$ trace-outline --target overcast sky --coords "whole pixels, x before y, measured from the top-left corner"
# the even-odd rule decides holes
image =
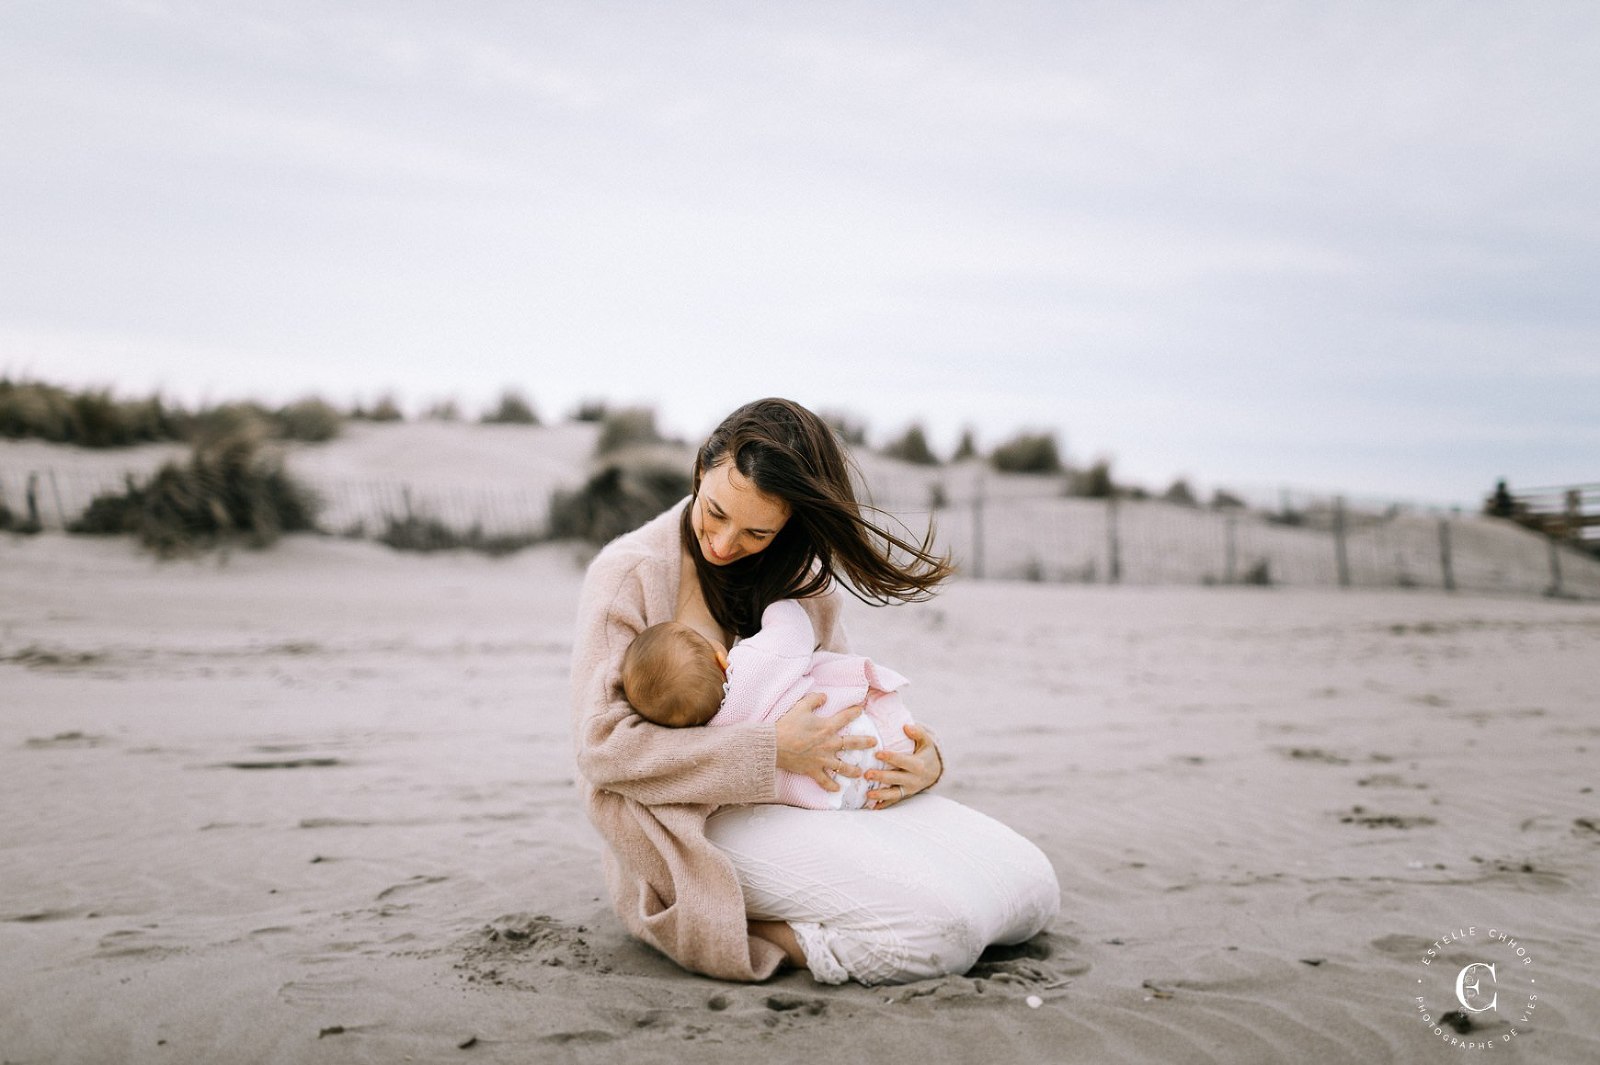
[[[13,0],[0,8],[0,373],[198,398],[370,398],[391,388],[411,407],[451,395],[473,410],[514,384],[553,418],[588,396],[655,403],[669,427],[696,437],[740,401],[771,393],[858,414],[880,440],[920,417],[943,448],[969,423],[991,445],[1019,428],[1056,429],[1071,459],[1114,458],[1116,471],[1157,488],[1181,474],[1203,486],[1288,484],[1473,503],[1503,474],[1517,487],[1600,479],[1600,3],[1056,3],[742,4],[213,2]]]

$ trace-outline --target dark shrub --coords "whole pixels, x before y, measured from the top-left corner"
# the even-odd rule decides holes
[[[402,518],[389,517],[384,533],[377,540],[396,550],[427,553],[444,550],[469,550],[497,557],[509,554],[538,542],[543,538],[535,533],[486,535],[477,524],[462,533],[433,518],[409,516]]]
[[[612,462],[592,476],[579,490],[555,492],[551,503],[550,534],[553,539],[580,539],[595,544],[603,544],[644,524],[688,494],[691,486],[689,475],[683,469],[652,464],[630,467]]]
[[[460,422],[462,415],[458,403],[453,398],[439,401],[430,405],[424,413],[424,417],[433,420],[445,422]]]
[[[654,411],[650,408],[636,407],[609,412],[604,416],[595,448],[595,456],[601,456],[633,446],[660,443],[663,439],[656,428]]]
[[[1209,505],[1215,509],[1243,509],[1246,505],[1245,501],[1227,490],[1219,488],[1214,491]]]
[[[277,426],[274,414],[259,404],[251,402],[240,402],[223,404],[198,411],[190,420],[189,434],[197,448],[208,447],[225,440],[247,436],[259,440],[276,434]]]
[[[33,437],[63,443],[68,437],[70,401],[64,390],[27,382],[14,382],[8,378],[0,378],[0,436],[13,439]]]
[[[540,421],[531,404],[523,394],[514,389],[507,389],[501,394],[497,407],[482,416],[481,423],[490,424],[539,425]]]
[[[180,439],[187,427],[181,410],[167,407],[159,396],[143,400],[118,401],[108,389],[92,389],[77,393],[52,385],[0,378],[0,436],[11,438],[32,438],[99,448],[118,447],[153,441]]]
[[[1162,495],[1162,501],[1188,507],[1193,507],[1198,505],[1196,498],[1186,481],[1181,478],[1174,481]]]
[[[349,416],[352,420],[360,420],[378,422],[387,422],[404,421],[404,415],[393,393],[387,393],[379,397],[370,409],[359,402],[351,409]]]
[[[603,421],[608,411],[608,405],[606,401],[601,399],[587,399],[580,402],[570,416],[571,421],[597,423]]]
[[[1074,474],[1070,488],[1071,494],[1091,498],[1113,498],[1117,491],[1112,476],[1109,462],[1101,459],[1086,469]]]
[[[129,478],[124,492],[99,495],[68,531],[93,534],[133,533],[147,547],[165,558],[234,543],[265,548],[285,532],[313,530],[316,505],[313,495],[290,477],[278,463],[260,454],[258,435],[243,433],[196,445],[188,464],[167,463],[142,485]]]
[[[973,432],[970,428],[964,429],[956,450],[952,457],[951,462],[959,462],[969,460],[978,457],[978,453]]]
[[[121,417],[119,406],[107,390],[79,392],[72,401],[73,442],[89,447],[109,447],[132,442],[127,439],[127,427]]]
[[[274,419],[278,434],[283,438],[307,442],[324,442],[336,438],[342,427],[343,418],[339,411],[329,403],[317,397],[306,397],[280,409]]]
[[[885,446],[882,451],[885,456],[913,464],[935,466],[941,463],[928,445],[923,428],[919,423],[914,423],[907,430],[903,436]]]
[[[1053,433],[1022,433],[996,448],[989,458],[996,470],[1017,473],[1050,474],[1062,472],[1062,466],[1055,438]]]
[[[385,394],[379,398],[377,402],[369,413],[370,419],[376,422],[396,422],[404,420],[404,415],[395,397],[391,394]]]
[[[106,492],[94,497],[82,515],[68,526],[68,532],[89,535],[120,535],[138,532],[138,511],[143,499],[143,491],[131,474],[126,476],[125,489],[121,494]]]

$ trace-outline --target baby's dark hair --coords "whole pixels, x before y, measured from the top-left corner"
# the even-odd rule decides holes
[[[634,639],[625,652],[622,663],[622,686],[630,704],[645,719],[667,727],[700,726],[716,714],[723,696],[724,674],[711,643],[691,628],[675,621],[649,626]]]

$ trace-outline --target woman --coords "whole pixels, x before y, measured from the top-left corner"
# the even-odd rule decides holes
[[[836,583],[871,603],[924,600],[951,571],[926,540],[918,546],[896,538],[862,519],[843,454],[829,427],[808,410],[784,399],[749,403],[726,418],[697,454],[692,497],[602,550],[584,578],[573,661],[573,695],[580,782],[589,816],[608,844],[604,868],[615,908],[631,932],[691,970],[740,982],[763,980],[785,964],[809,968],[821,982],[893,983],[967,970],[988,943],[1021,941],[1038,933],[1055,915],[1060,898],[1053,870],[1035,846],[986,816],[925,792],[941,777],[942,757],[927,730],[910,726],[911,753],[879,752],[886,768],[869,770],[871,811],[822,812],[772,805],[776,768],[807,774],[832,791],[836,777],[863,775],[838,757],[843,750],[871,745],[867,737],[839,735],[862,707],[821,718],[821,695],[805,698],[773,725],[672,729],[649,724],[631,710],[622,694],[619,665],[634,635],[657,622],[679,619],[724,648],[755,631],[765,606],[783,597],[802,601],[824,650],[847,652]]]

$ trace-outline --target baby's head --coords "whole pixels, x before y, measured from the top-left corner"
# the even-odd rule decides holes
[[[676,622],[667,622],[644,629],[629,646],[622,661],[622,683],[629,702],[641,716],[657,724],[672,727],[701,726],[717,712],[722,699],[727,659],[723,652],[689,626]]]

